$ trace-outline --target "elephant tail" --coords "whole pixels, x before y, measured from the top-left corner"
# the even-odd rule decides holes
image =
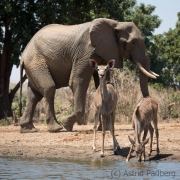
[[[22,81],[23,77],[23,70],[24,66],[24,62],[23,59],[20,63],[20,95],[19,108],[19,114],[21,118],[22,112],[22,89],[23,79]]]

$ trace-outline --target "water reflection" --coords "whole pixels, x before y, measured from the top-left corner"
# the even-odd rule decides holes
[[[28,158],[22,157],[24,158],[16,157],[0,157],[0,179],[68,179],[83,179],[81,180],[88,179],[139,179],[147,179],[145,180],[152,179],[180,179],[180,175],[179,171],[180,167],[180,162],[154,162],[156,161],[142,162],[140,163],[136,161],[132,161],[128,163],[124,161],[101,159],[89,159],[85,160],[79,159],[70,159],[48,158]]]

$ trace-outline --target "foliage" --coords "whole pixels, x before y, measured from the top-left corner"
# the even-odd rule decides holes
[[[157,15],[153,15],[152,13],[153,13],[156,7],[152,5],[150,5],[144,6],[146,5],[142,3],[138,6],[135,6],[132,10],[131,14],[130,14],[127,16],[125,18],[126,21],[133,21],[140,30],[145,39],[145,40],[147,47],[149,47],[148,43],[151,39],[152,40],[154,30],[156,29],[154,28],[158,28],[161,22],[161,21]]]
[[[9,32],[8,47],[6,48],[10,49],[12,54],[10,60],[11,58],[11,63],[15,64],[19,64],[19,58],[20,54],[29,40],[32,36],[37,30],[38,28],[38,24],[37,24],[34,16],[33,15],[34,10],[35,12],[35,8],[33,5],[33,1],[24,1],[24,4],[20,1],[9,1],[3,0],[0,2],[1,12],[0,10],[1,30],[1,36],[2,42],[1,40],[2,46],[1,46],[3,49],[3,43],[5,39],[5,33]],[[3,28],[5,28],[4,30],[3,32]],[[1,48],[1,52],[2,54],[2,50]]]
[[[159,82],[163,83],[163,85],[167,87],[172,85],[173,84],[180,85],[180,22],[180,11],[178,14],[178,20],[176,24],[176,28],[174,29],[169,29],[169,31],[162,34],[156,35],[154,37],[154,42],[155,46],[154,53],[157,54],[157,64],[156,69],[157,72],[161,72],[161,76],[158,79]]]
[[[174,110],[171,112],[171,117],[175,119],[176,117],[177,119],[179,115],[178,111]]]
[[[171,102],[174,102],[175,103],[175,107],[174,105],[173,109],[171,113],[171,117],[174,118],[178,118],[180,115],[180,91],[177,91],[173,93],[171,97]]]
[[[6,126],[10,125],[12,120],[10,119],[12,118],[5,118],[7,119],[2,119],[0,122],[0,126]]]
[[[18,118],[20,112],[19,107],[19,95],[16,94],[13,100],[12,107],[12,111],[14,112],[14,116],[15,114]],[[22,110],[24,111],[26,103],[26,94],[23,93],[22,96]]]
[[[135,0],[115,0],[111,1],[105,0],[92,0],[90,4],[91,4],[91,19],[100,18],[105,17],[103,18],[108,18],[120,21],[124,21],[126,16],[129,16],[131,13],[131,9],[135,6],[136,2]]]

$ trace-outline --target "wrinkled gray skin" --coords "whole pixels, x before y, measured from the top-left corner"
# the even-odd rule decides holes
[[[62,120],[64,128],[71,132],[74,123],[81,119],[83,117],[85,110],[85,102],[87,89],[92,75],[93,75],[96,87],[98,87],[99,83],[97,72],[92,69],[89,64],[89,59],[94,58],[98,64],[107,64],[109,59],[116,59],[115,68],[121,68],[123,63],[123,58],[128,59],[135,63],[140,63],[148,72],[150,69],[150,60],[146,52],[144,41],[138,28],[131,22],[118,22],[110,19],[100,18],[87,23],[76,25],[66,26],[55,24],[49,25],[43,28],[36,33],[28,44],[22,55],[21,63],[21,74],[24,67],[28,80],[27,101],[24,113],[20,120],[21,132],[35,132],[37,131],[32,122],[33,113],[37,103],[44,97],[46,102],[46,111],[47,127],[49,132],[57,132],[62,128],[56,121],[54,106],[54,97],[56,89],[63,87],[69,86],[73,92],[74,100],[74,112],[70,115]],[[148,77],[140,71],[140,84],[142,93],[144,97],[149,96],[148,87]]]

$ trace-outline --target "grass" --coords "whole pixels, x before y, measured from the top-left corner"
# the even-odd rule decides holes
[[[116,111],[116,122],[123,123],[121,124],[131,123],[132,114],[136,105],[142,98],[142,94],[141,92],[138,78],[127,70],[121,73],[118,69],[114,69],[114,78],[113,82],[118,95],[118,101]],[[174,102],[176,104],[170,114],[170,118],[180,118],[180,93],[174,92],[172,88],[165,89],[161,85],[157,84],[149,85],[149,90],[151,97],[155,98],[159,105],[158,116],[158,120],[168,120],[169,116],[168,107],[169,104]],[[60,123],[62,118],[71,114],[74,108],[73,103],[73,95],[71,90],[67,87],[68,88],[62,88],[57,90],[55,96],[55,109],[57,121]],[[92,78],[87,92],[86,101],[86,107],[84,119],[80,120],[80,124],[86,124],[89,122],[94,122],[93,103],[93,98],[95,90],[93,79]],[[34,115],[34,119],[37,121],[46,123],[45,118],[45,102],[43,98],[38,104],[35,111]],[[19,95],[16,95],[13,104],[13,108],[17,117],[19,111],[18,107]],[[10,121],[5,120],[0,121],[0,125],[9,125]],[[23,98],[24,102],[23,105],[23,109],[25,106],[26,97],[26,92],[23,90]]]

